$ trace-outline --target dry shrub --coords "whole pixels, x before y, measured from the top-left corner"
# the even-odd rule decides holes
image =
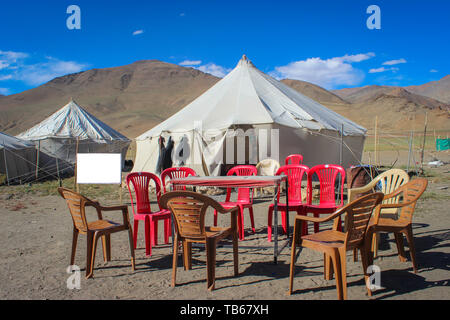
[[[17,203],[8,209],[10,209],[12,211],[19,211],[23,209],[27,209],[27,206],[24,204],[20,202],[18,203]]]

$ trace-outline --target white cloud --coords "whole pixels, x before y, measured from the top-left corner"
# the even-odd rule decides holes
[[[400,59],[394,60],[390,60],[383,63],[381,64],[384,65],[394,65],[408,62],[404,59],[402,58]]]
[[[39,85],[49,81],[57,77],[63,76],[68,74],[80,72],[87,67],[87,65],[78,63],[73,61],[63,61],[53,58],[46,61],[39,63],[28,65],[24,65],[19,68],[13,75],[13,79],[22,81],[30,85]]]
[[[353,67],[351,63],[355,63],[370,59],[376,55],[371,52],[367,53],[351,55],[347,55],[340,57],[336,57],[324,60],[318,57],[308,59],[289,63],[288,65],[276,67],[274,71],[270,72],[269,74],[276,78],[281,79],[286,78],[307,81],[318,85],[328,89],[333,89],[341,85],[355,85],[361,82],[364,78],[364,73],[360,70]]]
[[[181,62],[180,61],[179,65],[184,66],[189,66],[200,65],[202,61],[200,60],[185,60]]]
[[[140,35],[138,34],[143,34],[144,32],[144,30],[140,29],[142,30],[137,30],[132,33],[133,36]]]
[[[344,62],[359,62],[370,59],[371,58],[375,56],[375,53],[371,52],[365,54],[347,55],[346,55],[342,57],[337,57],[332,59],[340,60]]]
[[[12,75],[8,74],[9,75],[0,75],[0,81],[3,81],[12,79]]]
[[[64,61],[48,56],[44,58],[32,57],[36,59],[41,59],[41,62],[28,64],[26,60],[29,56],[28,54],[24,53],[7,51],[9,52],[0,51],[0,57],[3,65],[8,65],[0,70],[0,80],[17,80],[33,86],[39,85],[49,81],[57,77],[73,73],[79,72],[88,67],[88,65],[72,61]]]
[[[8,67],[9,65],[9,63],[5,60],[0,60],[0,70],[1,70]]]
[[[0,94],[3,95],[8,95],[10,91],[9,90],[8,88],[0,88]]]
[[[28,54],[20,52],[6,51],[4,51],[0,50],[0,70],[5,69],[16,63],[17,63],[18,60],[27,58]]]
[[[431,69],[430,71],[431,73],[435,73],[439,71],[435,69]]]
[[[228,69],[221,66],[217,65],[214,63],[210,63],[206,64],[195,68],[203,72],[211,74],[217,77],[223,78],[225,76],[233,69]]]
[[[369,70],[369,73],[378,73],[382,72],[391,71],[395,72],[399,70],[399,68],[393,67],[389,68],[382,67],[378,68],[374,68]]]
[[[18,61],[19,59],[23,59],[28,57],[29,55],[25,53],[19,52],[8,51],[4,51],[0,50],[0,57],[1,57],[7,61],[9,61],[13,63]]]

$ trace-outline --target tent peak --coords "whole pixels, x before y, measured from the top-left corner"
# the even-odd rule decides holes
[[[242,65],[244,64],[254,66],[252,62],[248,59],[248,57],[244,54],[240,60],[238,64],[238,65]]]

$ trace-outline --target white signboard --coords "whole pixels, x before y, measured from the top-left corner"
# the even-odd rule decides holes
[[[121,154],[101,153],[79,153],[77,156],[77,183],[82,184],[121,184],[121,175],[122,163]]]

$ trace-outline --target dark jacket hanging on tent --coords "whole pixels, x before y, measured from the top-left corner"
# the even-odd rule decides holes
[[[162,168],[164,153],[165,147],[164,143],[165,139],[161,136],[159,138],[159,154],[157,163],[156,168],[155,170],[157,174],[161,174],[163,170]]]
[[[172,160],[172,151],[174,147],[174,143],[171,136],[170,136],[166,146],[164,146],[164,138],[162,137],[159,138],[159,155],[156,170],[157,174],[161,174],[165,169],[170,168],[171,168],[173,163]]]
[[[172,151],[174,147],[174,143],[171,136],[170,136],[164,151],[163,156],[162,167],[162,171],[168,168],[171,168],[173,163],[172,160]]]

